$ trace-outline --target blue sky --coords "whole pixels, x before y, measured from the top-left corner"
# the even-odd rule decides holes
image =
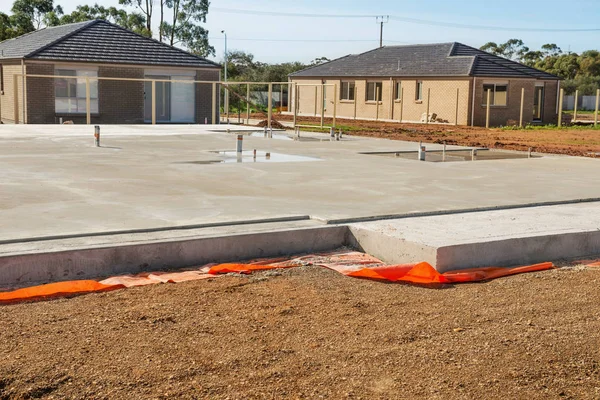
[[[256,60],[273,63],[291,61],[307,62],[318,57],[336,58],[347,54],[363,52],[378,46],[379,40],[379,27],[374,18],[310,18],[235,14],[222,12],[218,8],[290,13],[346,15],[350,14],[369,15],[388,15],[449,23],[478,25],[511,28],[568,29],[600,28],[600,2],[596,0],[517,0],[488,1],[476,0],[423,0],[417,1],[395,0],[381,0],[374,2],[351,0],[299,0],[295,1],[277,0],[212,0],[206,25],[210,32],[211,43],[217,51],[216,60],[222,60],[224,42],[221,30],[227,31],[229,50],[243,50],[254,54]],[[546,43],[556,43],[564,50],[578,52],[589,49],[598,49],[600,41],[600,32],[536,32],[485,30],[423,25],[391,19],[384,27],[384,44],[391,45],[458,41],[478,47],[489,41],[502,42],[512,38],[521,38],[529,48],[537,48]],[[69,13],[83,0],[54,0]],[[0,10],[8,11],[10,0],[1,0]],[[99,0],[105,6],[118,5],[118,0]]]

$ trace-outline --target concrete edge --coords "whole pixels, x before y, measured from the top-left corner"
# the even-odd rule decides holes
[[[55,240],[59,240],[88,237],[107,236],[128,234],[147,233],[162,232],[178,230],[186,230],[208,228],[232,226],[287,222],[302,221],[311,219],[310,215],[300,215],[302,216],[279,217],[261,219],[232,221],[209,223],[149,228],[143,228],[127,230],[120,230],[73,234],[59,235],[43,236],[24,238],[0,240],[0,245],[9,244],[24,243]]]
[[[311,216],[311,219],[322,222],[329,225],[346,224],[364,222],[368,222],[391,219],[401,219],[421,217],[449,215],[457,214],[505,210],[550,206],[575,204],[586,203],[600,202],[600,198],[586,198],[582,199],[565,200],[507,205],[483,207],[462,209],[432,211],[382,215],[351,218],[331,219],[315,216]]]
[[[332,250],[348,244],[348,226],[320,226],[311,228],[282,230],[268,232],[218,236],[181,240],[158,242],[115,245],[102,247],[82,248],[61,251],[11,255],[0,257],[0,287],[10,287],[66,280],[96,278],[113,275],[155,271],[200,266],[215,262],[232,262],[256,258],[286,256]]]
[[[460,269],[494,266],[506,267],[511,266],[518,266],[550,261],[579,259],[589,257],[594,257],[600,254],[600,230],[584,232],[575,232],[526,237],[521,237],[446,246],[438,247],[435,264],[437,271],[442,272]]]

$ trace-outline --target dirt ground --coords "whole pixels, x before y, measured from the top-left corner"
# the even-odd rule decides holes
[[[404,124],[386,122],[364,121],[355,121],[343,119],[337,119],[337,125],[345,129],[347,134],[353,135],[429,143],[437,143],[441,144],[445,142],[449,145],[477,146],[491,148],[526,151],[531,147],[534,152],[561,154],[592,157],[600,157],[600,129],[584,129],[580,127],[576,129],[518,130],[486,129],[479,127],[458,126],[434,124]],[[308,117],[301,117],[298,123],[316,125],[320,124],[320,118]],[[273,118],[280,121],[291,121],[292,117],[288,115],[276,114]],[[325,124],[332,124],[332,119],[325,119]],[[257,118],[265,117],[256,113]]]
[[[318,267],[302,267],[257,273],[250,276],[227,276],[189,283],[154,285],[66,299],[0,307],[0,399],[43,398],[104,398],[317,399],[322,398],[383,399],[471,399],[475,398],[600,399],[600,268],[570,268],[514,276],[483,283],[428,288],[355,279]]]

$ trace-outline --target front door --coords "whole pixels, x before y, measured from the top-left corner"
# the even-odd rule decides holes
[[[156,113],[156,122],[167,122],[171,120],[171,82],[156,81],[155,85],[156,91],[156,103],[155,107]],[[152,121],[152,82],[148,81],[144,81],[145,117],[145,121]],[[159,76],[147,75],[145,79],[169,80],[170,76]]]
[[[543,118],[544,88],[543,86],[536,86],[534,94],[534,100],[533,121],[542,121]]]

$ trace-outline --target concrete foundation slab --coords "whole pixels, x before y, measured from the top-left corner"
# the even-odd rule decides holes
[[[487,266],[502,266],[523,265],[541,262],[586,257],[600,254],[600,203],[575,204],[480,212],[388,220],[351,224],[350,229],[358,247],[365,251],[390,263],[405,263],[427,261],[443,272],[451,270]]]
[[[600,160],[569,157],[550,156],[534,159],[499,160],[480,162],[428,163],[358,154],[369,151],[393,151],[416,150],[417,143],[364,138],[337,142],[302,142],[250,137],[244,138],[244,149],[318,158],[319,162],[203,164],[189,163],[220,159],[213,151],[235,150],[236,135],[225,130],[258,128],[201,125],[101,126],[102,148],[93,147],[93,127],[78,125],[3,125],[0,131],[0,240],[47,236],[230,222],[242,220],[307,215],[327,221],[348,220],[376,216],[453,210],[600,197],[597,173]],[[428,149],[441,149],[440,145],[429,144]]]

